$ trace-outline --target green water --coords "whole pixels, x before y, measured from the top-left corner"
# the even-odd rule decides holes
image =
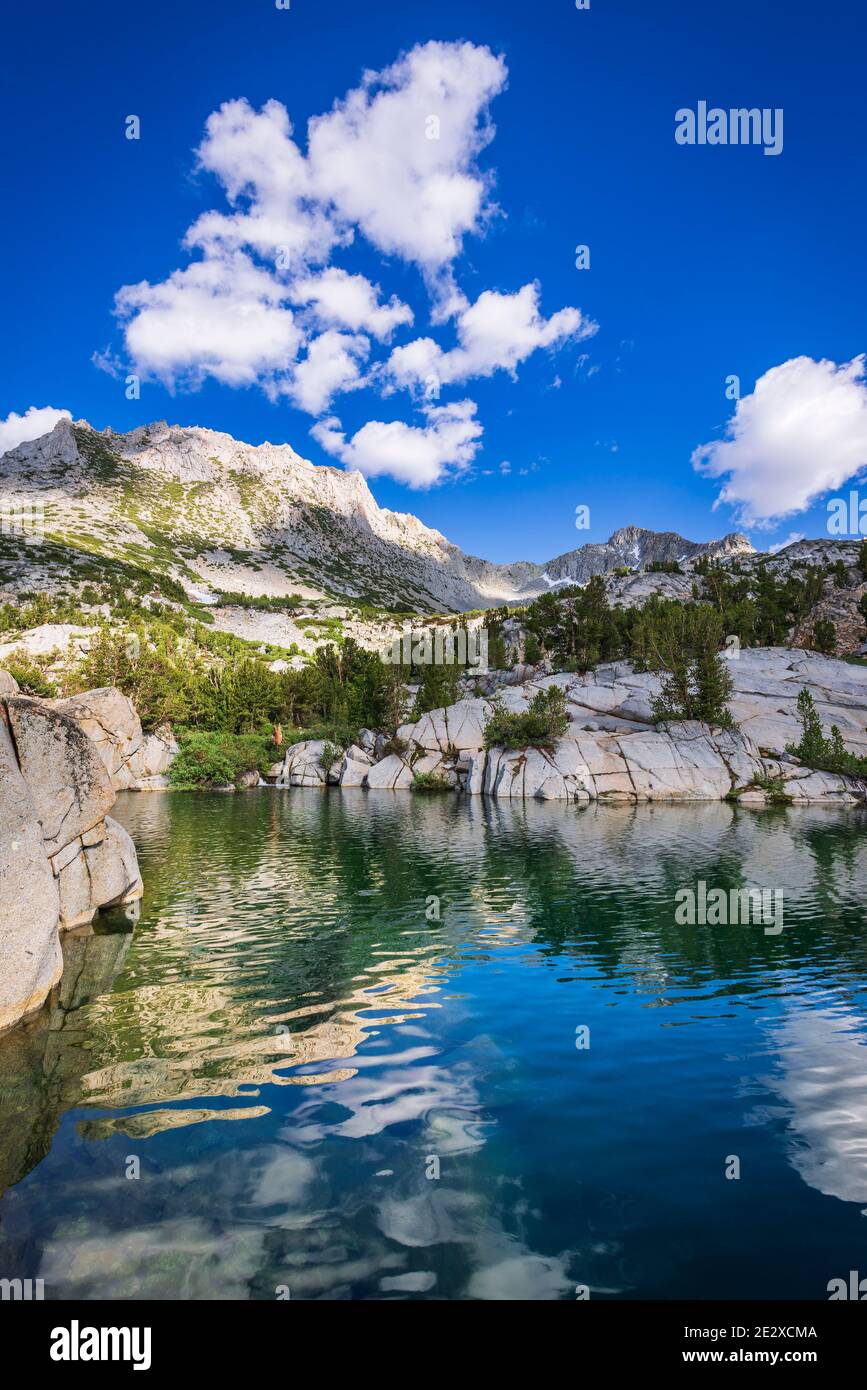
[[[825,1298],[828,1280],[867,1267],[867,815],[816,809],[749,812],[723,805],[642,808],[501,803],[383,793],[258,790],[234,795],[123,795],[116,810],[137,845],[147,892],[133,933],[115,920],[67,937],[64,982],[51,1008],[0,1044],[0,1276],[45,1278],[47,1298],[276,1298],[567,1298],[586,1284],[592,1298]],[[785,891],[784,927],[676,925],[675,893],[700,879],[725,889],[748,883]]]

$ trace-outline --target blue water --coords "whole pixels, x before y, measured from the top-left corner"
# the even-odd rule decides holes
[[[235,795],[122,795],[115,812],[135,837],[147,891],[134,934],[112,919],[67,937],[64,983],[51,1008],[0,1043],[0,1276],[44,1277],[49,1298],[572,1298],[583,1284],[594,1298],[827,1298],[827,1281],[867,1265],[867,815],[855,810],[523,805],[385,793],[261,789]],[[784,890],[784,930],[769,936],[761,925],[677,926],[674,894],[699,880],[728,888],[747,883]]]

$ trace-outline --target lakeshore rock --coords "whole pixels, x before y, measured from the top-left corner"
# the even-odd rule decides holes
[[[338,781],[340,786],[353,787],[366,785],[369,772],[373,764],[373,757],[361,746],[354,744],[347,749],[340,763]],[[371,748],[374,742],[371,736]]]
[[[109,777],[91,741],[72,718],[34,700],[18,696],[6,698],[5,707],[19,765],[34,801],[47,853],[50,857],[102,820],[115,798]]]
[[[6,723],[0,719],[0,1030],[4,1030],[39,1007],[60,977],[62,962],[58,931],[59,893],[45,850],[33,797],[20,769]]]
[[[627,662],[606,663],[585,674],[539,674],[524,682],[500,686],[496,699],[507,712],[524,712],[537,692],[555,686],[564,691],[569,730],[551,749],[484,750],[484,727],[495,706],[490,698],[467,697],[444,709],[430,711],[397,732],[408,748],[405,758],[390,757],[375,765],[367,775],[368,788],[405,789],[416,771],[439,770],[454,758],[458,785],[469,794],[503,798],[636,801],[703,801],[734,797],[748,804],[765,804],[768,779],[780,782],[780,792],[797,802],[846,803],[865,799],[867,780],[803,768],[793,759],[774,756],[801,737],[796,700],[802,687],[810,690],[826,733],[836,723],[851,751],[867,755],[867,668],[816,653],[783,648],[745,649],[729,664],[735,692],[728,704],[737,727],[731,731],[689,721],[653,724],[652,704],[662,685],[657,673],[638,672]]]
[[[150,779],[164,775],[179,748],[169,728],[162,728],[149,735],[143,733],[140,719],[131,700],[114,687],[106,687],[64,699],[50,702],[54,708],[75,720],[96,748],[116,791],[128,788],[146,790]]]
[[[397,754],[393,753],[385,756],[368,771],[367,778],[368,788],[393,790],[408,789],[412,785],[413,773],[409,765]]]
[[[112,781],[98,746],[71,715],[42,702],[12,694],[6,684],[0,700],[0,1030],[5,1030],[40,1007],[60,977],[62,966],[59,931],[90,922],[99,909],[138,900],[143,890],[134,847],[126,831],[106,814],[116,798]]]
[[[325,786],[329,780],[337,781],[341,764],[340,756],[327,768],[323,766],[323,757],[329,745],[326,740],[306,740],[290,746],[287,750],[281,772],[277,779],[277,785],[308,787]]]

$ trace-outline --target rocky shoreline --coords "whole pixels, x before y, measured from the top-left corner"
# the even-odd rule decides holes
[[[795,702],[802,687],[810,690],[824,725],[838,724],[849,749],[867,755],[867,668],[815,653],[782,648],[746,649],[730,665],[735,690],[729,705],[737,728],[729,730],[689,721],[654,725],[650,707],[661,686],[657,674],[636,672],[626,661],[603,665],[583,675],[565,673],[537,675],[429,713],[399,729],[391,752],[383,736],[363,729],[358,742],[324,768],[325,742],[313,740],[289,746],[282,762],[270,769],[269,780],[277,785],[362,787],[395,791],[410,790],[418,774],[432,775],[465,794],[508,798],[574,801],[701,801],[729,799],[760,805],[783,797],[796,803],[854,804],[867,798],[867,779],[812,770],[784,750],[800,736]],[[508,712],[525,712],[534,694],[553,685],[563,690],[570,723],[567,733],[550,749],[485,750],[484,728],[493,710],[493,695]]]
[[[620,661],[581,675],[525,669],[481,675],[476,693],[400,727],[393,737],[362,728],[356,742],[329,762],[329,747],[322,739],[292,743],[264,779],[275,787],[334,787],[395,792],[413,789],[423,773],[440,788],[471,796],[580,803],[737,802],[749,806],[776,804],[855,805],[867,801],[867,779],[811,769],[785,749],[798,740],[797,696],[808,688],[824,727],[837,724],[849,749],[867,755],[867,668],[799,649],[745,649],[731,665],[734,691],[729,703],[736,727],[725,729],[691,721],[653,724],[651,707],[661,679]],[[143,891],[135,849],[126,831],[107,814],[120,790],[168,790],[167,770],[179,747],[167,729],[146,736],[131,701],[112,687],[52,702],[21,696],[8,672],[0,672],[0,1032],[41,1008],[62,971],[61,932],[87,925],[102,908],[134,904]],[[485,726],[497,703],[510,712],[524,712],[535,694],[554,685],[564,692],[569,728],[551,748],[485,749]]]
[[[41,1008],[62,973],[61,932],[88,924],[100,909],[134,903],[143,892],[135,849],[127,832],[107,814],[116,799],[116,790],[96,745],[72,715],[43,702],[20,696],[12,679],[0,672],[0,1033]]]

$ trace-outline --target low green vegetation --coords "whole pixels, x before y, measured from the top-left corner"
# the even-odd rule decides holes
[[[785,779],[781,775],[762,774],[755,776],[750,784],[750,788],[733,789],[724,799],[731,802],[737,802],[744,791],[753,788],[764,791],[767,804],[774,806],[787,806],[792,804],[793,799],[786,789]]]
[[[411,784],[411,791],[425,794],[449,792],[453,789],[447,778],[435,772],[420,772],[415,775]]]
[[[830,737],[825,736],[813,698],[809,690],[803,688],[799,694],[797,704],[801,727],[801,737],[799,743],[788,747],[788,751],[796,755],[805,765],[816,770],[867,778],[867,757],[858,755],[846,749],[842,734],[837,724],[831,726]]]
[[[326,739],[321,753],[319,759],[319,766],[327,773],[341,754],[342,748],[338,745]]]
[[[285,613],[291,616],[302,606],[304,601],[300,594],[292,594],[288,596],[251,596],[243,593],[228,591],[220,591],[217,597],[220,606],[235,606],[258,611]]]
[[[569,725],[564,693],[557,687],[552,686],[535,694],[526,712],[511,712],[498,705],[484,728],[485,748],[502,747],[512,750],[533,747],[550,749],[566,731]]]
[[[18,654],[14,653],[4,663],[4,667],[16,681],[22,694],[42,698],[55,698],[58,694],[58,686],[38,663],[22,652]]]
[[[278,752],[270,738],[261,733],[240,735],[219,731],[183,730],[179,737],[180,750],[170,765],[168,773],[170,784],[177,789],[196,789],[236,785],[243,774],[254,771],[262,774],[277,760]]]
[[[66,598],[50,598],[44,594],[32,594],[22,593],[18,603],[0,603],[0,633],[23,631],[45,624],[64,624],[85,625],[91,621],[78,603]]]

